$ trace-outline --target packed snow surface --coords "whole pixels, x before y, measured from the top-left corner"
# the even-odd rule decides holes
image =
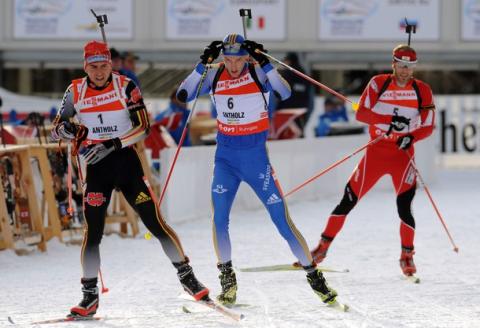
[[[441,224],[423,190],[419,188],[413,207],[417,225],[415,259],[421,284],[414,284],[403,279],[398,263],[400,253],[399,224],[393,190],[372,190],[357,206],[350,215],[343,229],[334,242],[323,265],[335,269],[349,268],[350,273],[325,273],[328,283],[339,292],[339,300],[352,306],[350,312],[344,313],[325,307],[310,289],[302,271],[253,273],[237,272],[239,286],[237,302],[248,306],[237,308],[247,318],[238,323],[178,297],[181,291],[175,271],[155,239],[147,240],[141,235],[134,239],[123,239],[116,235],[105,236],[101,247],[103,275],[109,292],[101,296],[100,307],[97,315],[107,319],[94,322],[61,323],[44,327],[291,327],[413,327],[480,327],[480,193],[479,188],[480,174],[478,170],[442,170],[430,190],[460,251],[455,253]],[[48,243],[48,252],[17,257],[12,251],[0,251],[0,327],[31,327],[32,322],[64,316],[80,299],[80,247],[64,245],[54,239]],[[232,240],[234,265],[238,268],[286,263],[294,261],[285,241],[280,237],[265,210],[251,212],[234,212],[231,216],[230,232]],[[212,296],[220,291],[211,231],[211,218],[204,217],[174,226],[200,280],[210,287]],[[337,195],[314,202],[301,202],[289,205],[292,218],[312,248],[317,243],[329,214],[340,199],[343,186],[332,186],[339,190]],[[182,304],[190,307],[195,313],[183,313]],[[15,326],[8,321],[8,316],[15,322]]]

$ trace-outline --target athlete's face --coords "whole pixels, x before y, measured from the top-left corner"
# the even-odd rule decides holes
[[[244,56],[224,56],[224,59],[225,67],[230,75],[234,78],[235,78],[239,77],[243,70],[243,69],[249,58],[249,54]]]
[[[89,64],[85,67],[85,72],[86,72],[90,80],[91,81],[98,87],[104,87],[107,82],[108,78],[109,78],[112,71],[112,67],[111,63],[105,62],[97,62]]]
[[[407,64],[399,62],[394,62],[392,65],[393,71],[398,84],[401,86],[403,86],[407,84],[409,80],[413,77],[413,75],[415,68],[415,64]]]

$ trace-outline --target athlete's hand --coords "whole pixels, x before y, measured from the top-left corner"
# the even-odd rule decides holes
[[[204,53],[200,56],[201,62],[204,65],[215,60],[219,55],[221,51],[223,46],[223,42],[221,41],[212,41],[211,44],[204,48]]]
[[[269,62],[268,58],[264,55],[260,53],[256,52],[256,50],[258,50],[262,52],[267,53],[267,50],[265,50],[263,44],[258,43],[254,41],[249,40],[245,40],[242,45],[242,46],[260,65],[262,67],[268,64]]]
[[[51,133],[52,138],[55,140],[66,140],[68,141],[73,140],[77,137],[76,136],[78,129],[76,124],[65,121],[62,122],[55,126]]]
[[[115,150],[114,142],[111,140],[109,140],[102,143],[99,143],[91,147],[87,148],[87,150],[81,154],[87,164],[95,164],[99,162],[106,157]]]
[[[397,142],[396,142],[399,148],[399,149],[406,150],[410,148],[413,143],[414,137],[413,135],[409,134],[408,134],[398,138]]]
[[[408,127],[411,120],[403,116],[394,115],[392,118],[391,125],[392,129],[396,131],[401,131]]]

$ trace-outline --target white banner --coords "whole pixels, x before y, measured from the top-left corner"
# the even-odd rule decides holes
[[[462,12],[461,16],[462,24],[462,31],[461,36],[462,40],[469,41],[476,41],[480,40],[480,0],[462,0]]]
[[[405,16],[409,23],[417,26],[416,33],[411,36],[415,40],[439,40],[439,21],[440,13],[438,0],[411,0],[407,1],[395,0],[319,0],[318,11],[318,35],[320,40],[350,40],[354,41],[363,40],[407,40],[405,33]]]
[[[96,20],[90,10],[93,9],[97,15],[106,14],[108,19],[108,24],[105,25],[105,29],[107,40],[116,39],[132,39],[133,33],[132,0],[19,0],[15,0],[14,7],[14,38],[23,39],[101,39],[101,35]]]
[[[166,21],[166,37],[170,40],[204,40],[221,39],[227,34],[232,33],[243,34],[242,20],[239,14],[239,9],[244,8],[248,8],[252,10],[252,18],[248,25],[247,32],[248,38],[255,40],[284,40],[286,37],[286,0],[211,0],[207,1],[189,0],[167,0]]]

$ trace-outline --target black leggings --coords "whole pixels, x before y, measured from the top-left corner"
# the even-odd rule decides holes
[[[84,193],[84,213],[86,221],[86,228],[82,248],[82,256],[83,278],[96,278],[100,265],[99,247],[103,234],[107,208],[114,188],[120,189],[128,202],[135,210],[147,228],[160,242],[166,254],[172,262],[181,262],[186,259],[180,241],[175,232],[165,221],[161,215],[160,211],[144,180],[144,175],[140,160],[134,148],[130,147],[114,152],[98,163],[93,165],[87,165],[86,184],[86,189]]]
[[[411,209],[411,205],[415,195],[416,187],[415,183],[411,188],[398,195],[396,201],[397,205],[397,209],[400,219],[406,224],[414,229],[415,227],[415,221]],[[333,211],[332,214],[335,215],[348,215],[358,202],[358,198],[355,194],[351,188],[349,183],[347,183],[344,192],[343,198]]]

